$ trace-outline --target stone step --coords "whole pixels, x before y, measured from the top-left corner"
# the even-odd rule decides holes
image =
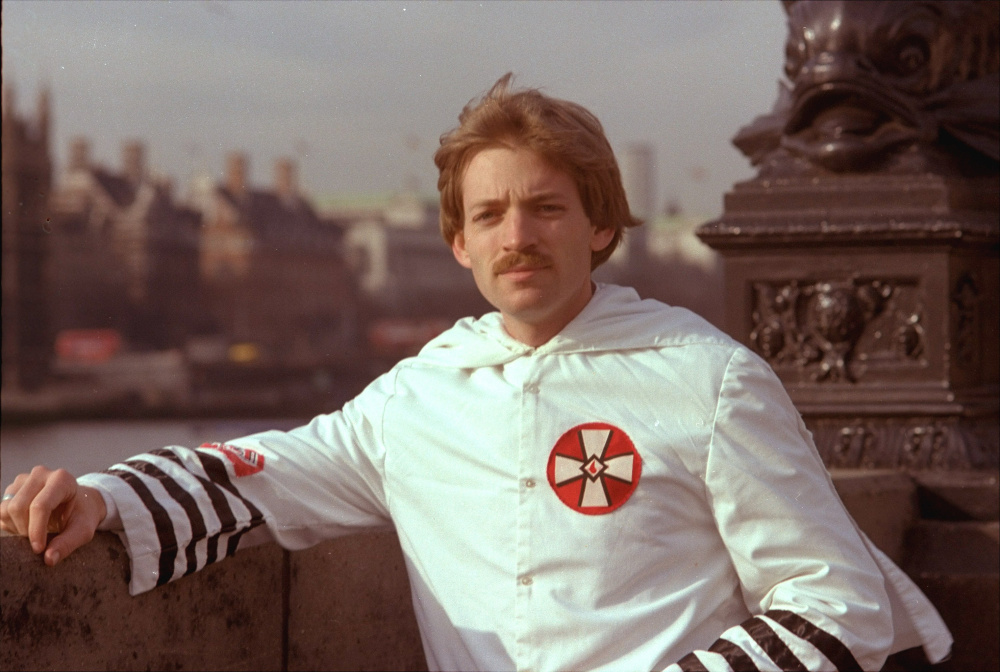
[[[849,513],[874,544],[898,564],[903,562],[906,532],[917,521],[918,513],[916,487],[912,478],[903,471],[890,470],[830,469],[830,473],[836,489]]]
[[[1000,474],[996,469],[991,471],[915,472],[911,475],[917,487],[917,495],[920,517],[924,519],[952,521],[995,521],[1000,519]]]
[[[1000,670],[1000,639],[997,634],[1000,630],[1000,577],[995,568],[992,574],[920,572],[910,576],[934,605],[950,630],[954,639],[951,658],[939,665],[931,666],[909,663],[891,669],[910,670],[958,671],[965,672],[971,670]],[[917,651],[907,652],[910,660],[919,661],[924,657]]]
[[[978,521],[920,520],[906,534],[905,570],[935,606],[951,631],[955,641],[951,658],[943,664],[931,667],[909,664],[890,669],[913,670],[1000,670],[1000,640],[997,635],[1000,630],[1000,521]]]
[[[927,573],[962,575],[1000,575],[1000,521],[951,521],[921,520],[911,527],[906,536],[905,570],[912,575]]]

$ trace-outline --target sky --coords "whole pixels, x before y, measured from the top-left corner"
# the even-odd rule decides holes
[[[686,213],[712,217],[721,213],[723,195],[735,182],[753,177],[753,168],[730,142],[738,129],[772,108],[782,70],[786,22],[779,0],[489,2],[303,1],[112,1],[2,0],[3,83],[14,88],[19,112],[32,111],[41,85],[52,92],[54,157],[59,181],[72,137],[87,136],[94,161],[119,168],[122,142],[137,138],[146,144],[149,168],[173,179],[180,195],[197,175],[223,176],[226,154],[238,150],[249,156],[251,184],[271,185],[274,160],[287,155],[298,163],[301,188],[312,197],[397,192],[409,186],[434,195],[437,175],[432,160],[440,135],[455,126],[460,109],[510,70],[517,82],[584,105],[599,117],[617,154],[636,142],[651,145],[655,159],[655,204],[676,201]]]

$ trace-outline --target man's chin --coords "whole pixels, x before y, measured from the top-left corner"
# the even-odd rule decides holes
[[[547,294],[542,288],[525,283],[521,283],[515,286],[503,288],[488,298],[491,304],[506,315],[510,315],[522,320],[530,320],[533,316],[544,313]]]

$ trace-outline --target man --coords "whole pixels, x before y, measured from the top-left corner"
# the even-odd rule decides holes
[[[648,669],[879,669],[890,651],[922,644],[934,661],[947,654],[951,640],[939,617],[917,588],[859,532],[839,501],[809,435],[776,377],[759,358],[690,312],[639,298],[632,289],[593,285],[590,271],[609,257],[631,219],[613,153],[597,119],[579,105],[547,97],[535,90],[511,91],[509,74],[461,113],[459,127],[443,137],[437,154],[442,230],[459,263],[472,270],[478,287],[499,312],[463,321],[373,383],[343,409],[287,433],[269,432],[193,450],[174,447],[141,455],[104,472],[79,478],[39,468],[14,480],[0,509],[3,527],[26,536],[51,565],[91,538],[96,528],[119,530],[132,561],[131,590],[135,594],[192,572],[263,537],[295,550],[363,528],[394,525],[402,546],[429,665],[433,669],[481,670]],[[56,518],[63,532],[45,546],[49,517]]]

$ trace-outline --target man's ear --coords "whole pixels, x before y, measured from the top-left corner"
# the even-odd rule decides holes
[[[463,231],[458,231],[455,235],[452,241],[451,248],[455,257],[459,264],[466,268],[471,269],[472,264],[465,246],[464,233]]]
[[[596,252],[603,250],[610,244],[614,237],[615,231],[613,228],[607,227],[609,228],[595,229],[592,234],[591,243],[591,251]]]

